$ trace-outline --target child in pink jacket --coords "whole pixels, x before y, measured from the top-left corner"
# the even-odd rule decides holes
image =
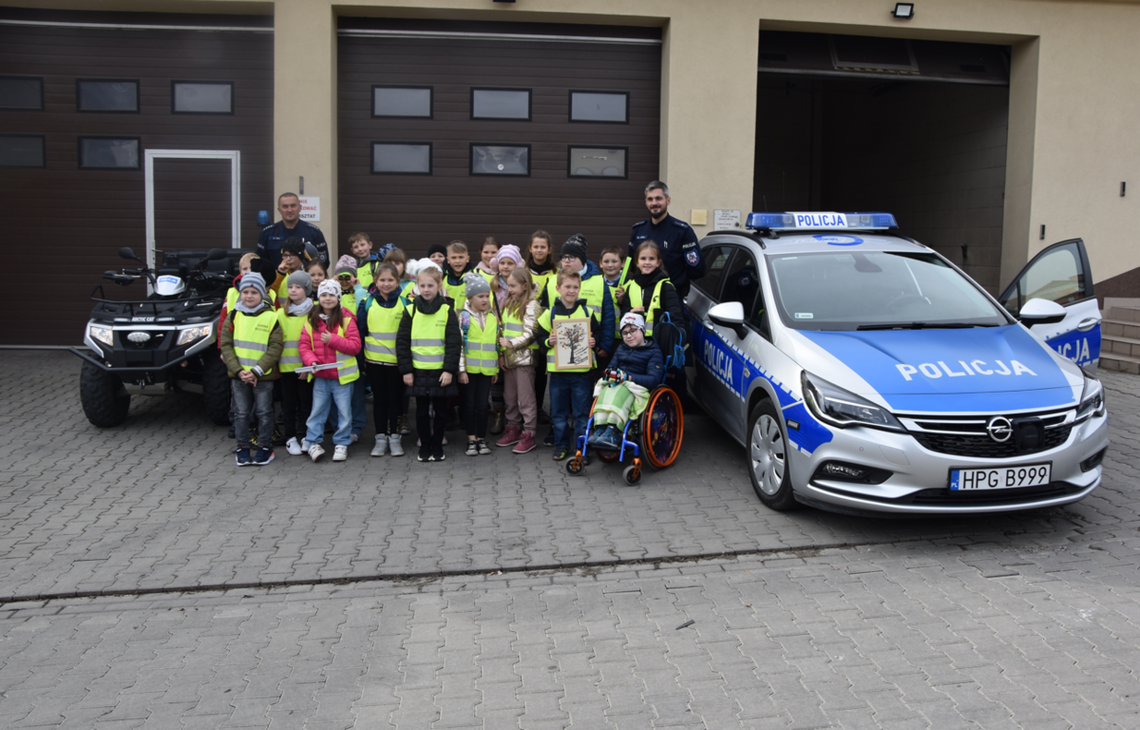
[[[335,401],[337,407],[338,425],[333,437],[334,451],[333,462],[346,461],[347,448],[351,441],[352,410],[351,403],[353,384],[360,376],[356,355],[361,351],[361,341],[354,317],[347,309],[342,308],[340,287],[335,280],[325,280],[318,287],[318,305],[310,311],[309,320],[303,325],[298,345],[302,362],[305,367],[317,365],[336,365],[314,372],[311,414],[306,424],[307,432],[302,448],[307,450],[313,462],[318,461],[325,452],[321,444],[331,403]]]

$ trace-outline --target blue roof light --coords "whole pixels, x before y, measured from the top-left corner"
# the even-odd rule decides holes
[[[893,214],[878,212],[850,212],[846,213],[826,212],[783,212],[767,213],[755,212],[748,215],[746,227],[752,229],[765,228],[779,230],[831,230],[840,229],[844,230],[857,229],[867,230],[882,229],[898,229],[898,224]]]

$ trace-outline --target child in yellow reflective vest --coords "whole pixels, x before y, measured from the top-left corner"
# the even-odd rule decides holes
[[[302,365],[299,348],[301,332],[314,305],[311,295],[312,285],[311,277],[303,271],[295,271],[286,278],[287,301],[284,307],[277,310],[278,320],[284,339],[284,347],[280,361],[283,429],[287,452],[292,455],[300,455],[308,448],[304,443],[303,425],[307,422],[311,408],[312,387],[307,376],[296,372]],[[298,422],[303,426],[299,439]]]
[[[537,424],[537,404],[535,392],[535,362],[540,359],[540,353],[534,342],[534,331],[540,307],[533,297],[533,289],[529,270],[520,266],[512,269],[506,283],[507,297],[500,307],[502,330],[500,340],[502,375],[503,373],[506,426],[504,434],[495,444],[501,447],[514,446],[513,453],[521,454],[535,449],[535,435]],[[503,263],[510,259],[502,257],[500,261],[500,276]]]
[[[486,442],[490,393],[491,387],[499,379],[498,350],[499,320],[492,308],[490,283],[476,271],[465,276],[465,306],[458,316],[463,342],[459,365],[459,381],[465,386],[463,415],[467,434],[467,448],[467,456],[488,455],[492,452]]]
[[[396,336],[407,302],[399,290],[397,268],[390,263],[382,262],[376,268],[374,274],[374,290],[362,304],[358,312],[357,321],[363,344],[366,369],[372,387],[374,424],[376,429],[375,444],[370,455],[376,457],[383,456],[390,451],[392,456],[404,455],[400,437],[399,419],[403,416],[405,387],[397,364],[396,353]]]
[[[558,320],[570,319],[583,320],[585,328],[572,323],[567,327],[574,328],[572,339],[562,345],[570,353],[572,362],[564,363],[561,369],[555,369],[556,360],[552,351],[547,352],[549,374],[551,416],[553,424],[554,460],[559,461],[566,458],[575,447],[578,437],[583,436],[589,416],[591,389],[590,371],[593,364],[593,352],[597,344],[595,334],[596,319],[590,315],[585,300],[578,298],[582,277],[575,271],[562,269],[557,276],[557,295],[552,307],[539,316],[536,326],[536,339],[547,348],[559,347],[559,333],[556,325]],[[573,428],[568,424],[573,419]]]

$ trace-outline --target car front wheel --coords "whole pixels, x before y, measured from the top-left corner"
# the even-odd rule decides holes
[[[787,441],[777,412],[769,399],[763,399],[753,410],[749,418],[748,445],[749,472],[754,489],[762,503],[773,510],[786,511],[796,506],[789,473]]]

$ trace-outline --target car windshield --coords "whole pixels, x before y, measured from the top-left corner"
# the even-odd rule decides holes
[[[790,328],[805,330],[908,329],[989,326],[999,326],[1011,323],[1006,315],[987,298],[978,287],[933,253],[865,252],[837,251],[802,254],[775,255],[768,257],[774,296],[783,322]]]

